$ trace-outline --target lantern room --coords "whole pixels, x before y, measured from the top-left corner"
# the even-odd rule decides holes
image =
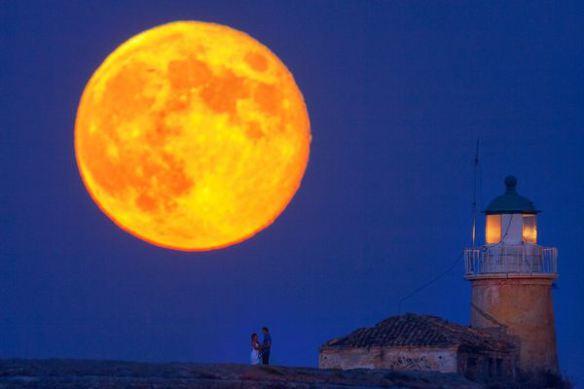
[[[537,215],[539,212],[530,200],[522,196],[517,193],[517,179],[513,176],[509,176],[505,178],[506,189],[505,193],[495,198],[484,211],[486,215],[485,236],[486,245],[507,244],[511,245],[526,244],[537,244]]]

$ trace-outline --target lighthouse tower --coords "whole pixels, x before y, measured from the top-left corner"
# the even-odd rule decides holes
[[[470,280],[472,287],[471,316],[471,326],[478,328],[499,328],[516,337],[520,344],[519,366],[524,372],[542,370],[557,372],[558,366],[551,287],[557,276],[557,249],[552,247],[543,247],[537,244],[537,216],[539,212],[531,201],[517,193],[517,178],[508,175],[505,179],[506,190],[504,194],[495,198],[486,209],[485,244],[477,248],[469,248],[465,250],[466,279]]]

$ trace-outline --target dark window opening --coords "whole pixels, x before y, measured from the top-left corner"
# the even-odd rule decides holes
[[[471,357],[469,356],[466,360],[466,368],[464,374],[465,377],[471,380],[475,380],[479,374],[477,370],[478,365],[476,357]]]
[[[503,374],[503,361],[501,358],[497,358],[496,361],[496,372],[497,376],[502,376]]]

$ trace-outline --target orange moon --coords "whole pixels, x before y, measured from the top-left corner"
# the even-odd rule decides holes
[[[303,97],[291,73],[275,54],[247,34],[222,25],[201,22],[185,21],[162,25],[136,35],[115,49],[96,70],[85,87],[78,109],[75,126],[75,153],[82,180],[95,203],[117,225],[134,236],[161,247],[187,251],[211,250],[232,245],[251,237],[268,226],[281,214],[298,190],[308,162],[311,136],[309,118]]]

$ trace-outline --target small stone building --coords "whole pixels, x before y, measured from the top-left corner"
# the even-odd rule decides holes
[[[358,329],[345,337],[332,339],[321,347],[319,355],[319,368],[349,369],[362,368],[388,369],[406,371],[434,371],[446,373],[457,373],[473,380],[514,377],[518,358],[518,350],[514,339],[500,332],[476,329],[449,322],[438,317],[409,314],[389,318],[372,327]]]

